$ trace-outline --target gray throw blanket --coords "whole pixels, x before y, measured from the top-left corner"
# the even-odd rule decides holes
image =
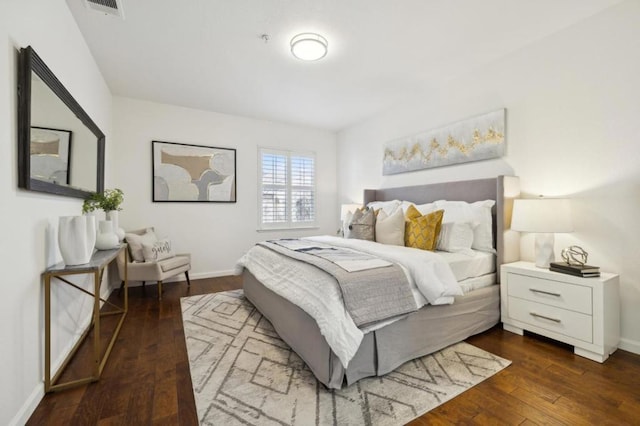
[[[349,252],[354,253],[353,250],[330,246],[313,242],[308,243],[297,240],[275,240],[257,243],[262,246],[289,257],[315,266],[332,275],[337,281],[340,287],[346,309],[358,327],[362,327],[372,323],[412,312],[418,309],[407,278],[401,267],[396,264],[351,272],[347,271],[332,261],[318,255],[312,254],[316,251],[321,254],[329,249],[335,252],[334,256],[341,258],[349,256]],[[358,252],[354,252],[361,258],[369,255]],[[297,249],[287,248],[299,245]]]

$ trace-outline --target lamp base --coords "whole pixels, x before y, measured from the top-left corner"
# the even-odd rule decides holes
[[[554,233],[537,233],[535,240],[535,255],[536,259],[535,263],[536,267],[543,268],[549,268],[551,262],[555,261],[554,246]]]

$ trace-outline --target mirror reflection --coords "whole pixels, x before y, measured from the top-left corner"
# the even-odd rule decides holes
[[[68,185],[94,192],[96,191],[97,150],[96,137],[67,107],[37,75],[32,72],[31,99],[30,157],[31,167],[30,172],[31,178],[60,185]]]

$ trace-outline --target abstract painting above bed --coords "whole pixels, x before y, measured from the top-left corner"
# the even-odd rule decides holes
[[[383,175],[388,175],[467,162],[476,161],[500,157],[504,154],[505,138],[505,108],[496,111],[456,122],[442,127],[386,143],[384,147],[383,168]]]

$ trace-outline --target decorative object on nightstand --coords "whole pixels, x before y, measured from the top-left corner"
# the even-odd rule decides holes
[[[600,268],[596,266],[588,265],[585,264],[581,265],[574,265],[564,262],[551,262],[549,270],[556,272],[568,274],[587,278],[588,277],[600,277]]]
[[[501,319],[505,330],[522,335],[525,330],[557,340],[574,346],[574,353],[598,362],[603,362],[617,349],[620,339],[619,322],[620,314],[619,275],[603,272],[599,278],[584,278],[541,269],[528,262],[516,262],[501,265]]]
[[[588,253],[580,246],[573,245],[566,248],[561,251],[561,256],[565,262],[570,265],[585,265],[588,260]]]
[[[544,198],[540,197],[535,199],[518,199],[514,200],[511,229],[516,231],[536,233],[535,248],[536,266],[542,268],[548,268],[551,261],[555,261],[554,246],[554,233],[565,233],[573,231],[570,208],[570,204],[568,199],[558,199]]]
[[[588,259],[588,253],[583,248],[573,245],[562,250],[561,256],[565,262],[551,262],[549,268],[551,271],[583,277],[600,277],[600,268],[596,266],[588,265],[586,263]]]

